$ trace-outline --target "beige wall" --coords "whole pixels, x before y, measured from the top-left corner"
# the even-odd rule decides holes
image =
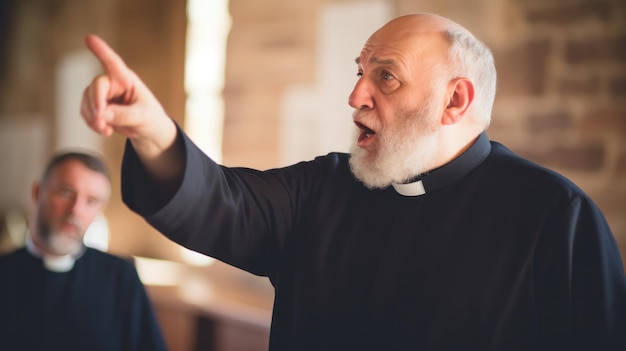
[[[470,29],[493,48],[499,73],[499,88],[490,135],[522,155],[562,173],[576,182],[596,201],[607,217],[620,245],[622,255],[626,256],[626,50],[626,4],[621,0],[592,1],[444,0],[430,1],[394,0],[384,2],[393,16],[411,12],[433,11],[452,18]],[[14,146],[26,155],[47,156],[57,143],[55,131],[55,68],[64,55],[81,49],[84,34],[94,32],[106,38],[155,92],[171,115],[181,122],[184,110],[183,71],[185,24],[184,0],[159,0],[108,1],[88,0],[46,1],[41,0],[13,0],[9,39],[1,49],[5,53],[0,84],[0,125],[34,125],[45,131],[43,146],[26,142]],[[320,15],[330,4],[353,4],[353,1],[291,0],[231,0],[232,30],[228,41],[225,96],[224,162],[229,165],[243,165],[265,169],[279,165],[281,152],[281,113],[287,92],[297,87],[308,87],[317,85],[318,32]],[[177,257],[176,247],[157,234],[120,203],[119,184],[116,179],[116,194],[107,210],[112,232],[111,250],[115,252],[172,258]],[[116,175],[118,171],[124,140],[114,137],[103,141],[103,150]],[[17,170],[4,166],[1,180],[14,179]],[[26,186],[36,167],[30,164],[20,180]],[[0,190],[4,194],[14,185],[2,180]],[[350,116],[319,116],[324,118],[345,119]],[[23,198],[13,202],[28,202]]]

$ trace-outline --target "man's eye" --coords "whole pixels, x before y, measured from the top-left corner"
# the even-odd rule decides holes
[[[58,192],[61,196],[65,196],[66,197],[71,196],[72,192],[70,189],[64,188],[60,188],[58,191]]]
[[[89,205],[94,206],[99,204],[101,202],[96,198],[89,198],[87,201]]]
[[[390,80],[394,78],[392,75],[386,72],[383,72],[382,75],[382,79],[385,80]]]

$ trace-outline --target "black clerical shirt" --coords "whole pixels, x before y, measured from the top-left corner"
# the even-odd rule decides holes
[[[162,351],[166,348],[149,299],[133,265],[124,259],[88,247],[78,259],[70,270],[63,272],[52,271],[44,267],[43,260],[23,248],[0,257],[0,350],[15,351],[142,351],[147,350]]]

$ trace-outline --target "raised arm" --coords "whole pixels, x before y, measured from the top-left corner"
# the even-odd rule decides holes
[[[108,137],[115,131],[129,139],[147,171],[157,183],[164,184],[175,183],[182,173],[185,161],[181,144],[176,143],[177,135],[177,128],[172,119],[167,115],[159,102],[136,74],[128,68],[120,56],[102,39],[94,35],[90,35],[85,38],[86,47],[100,60],[105,72],[94,79],[84,92],[81,105],[81,115],[89,127],[98,133]]]

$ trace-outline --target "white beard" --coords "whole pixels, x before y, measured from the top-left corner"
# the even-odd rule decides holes
[[[51,228],[49,224],[43,223],[43,219],[38,218],[37,235],[42,245],[44,245],[48,251],[57,255],[75,254],[81,251],[83,244],[82,239],[82,235],[76,236],[61,232]],[[79,232],[83,232],[82,228],[77,222],[70,218],[69,220],[73,222]]]
[[[436,112],[432,104],[428,104],[417,111],[409,111],[398,117],[396,124],[389,129],[377,132],[378,142],[379,147],[374,156],[370,155],[368,151],[357,146],[357,142],[359,130],[356,130],[357,135],[353,140],[350,150],[350,164],[353,175],[371,189],[378,188],[384,189],[393,183],[404,183],[421,174],[432,169],[437,155],[438,145],[438,124],[432,119]],[[434,98],[427,101],[436,101]]]
[[[70,237],[61,233],[52,233],[48,239],[46,240],[46,244],[49,249],[54,252],[61,255],[70,254],[77,254],[81,250],[83,245],[82,242],[73,237]]]

